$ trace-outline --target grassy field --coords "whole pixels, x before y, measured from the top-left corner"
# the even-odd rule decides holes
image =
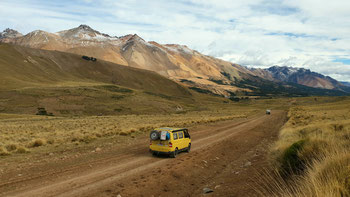
[[[61,147],[66,147],[74,145],[78,145],[82,146],[106,139],[125,137],[133,138],[138,135],[147,135],[153,128],[166,126],[179,127],[186,127],[201,124],[205,124],[214,122],[239,118],[244,118],[259,113],[263,113],[266,108],[281,109],[290,104],[291,99],[246,100],[238,102],[232,102],[227,99],[225,103],[215,97],[215,102],[208,100],[198,100],[194,104],[183,103],[182,108],[177,109],[174,101],[161,98],[158,103],[165,105],[163,106],[156,106],[155,99],[160,96],[148,95],[147,93],[143,93],[153,98],[152,105],[146,105],[142,107],[134,106],[130,99],[125,101],[125,104],[130,107],[131,112],[120,111],[112,115],[78,115],[46,116],[39,116],[20,113],[0,113],[0,155],[4,156],[40,151],[38,147],[48,147],[48,151]],[[103,105],[106,110],[109,106],[114,104],[107,102]],[[171,104],[165,102],[168,100]],[[130,97],[132,100],[136,98]],[[169,108],[164,106],[170,106]]]
[[[66,86],[53,86],[38,88],[33,87],[29,88],[17,89],[9,91],[0,91],[0,113],[14,113],[35,114],[38,107],[45,107],[50,112],[58,116],[66,116],[107,115],[115,115],[139,113],[158,113],[175,111],[177,106],[181,106],[184,110],[193,109],[193,105],[190,104],[194,97],[185,97],[164,95],[146,91],[134,89],[108,84],[96,84],[85,84]]]
[[[64,93],[68,89],[64,89],[60,92],[50,92],[46,90],[46,94],[61,94],[60,98],[65,98],[55,100],[50,104],[46,103],[47,112],[60,112],[57,108],[65,106],[68,113],[59,113],[55,116],[34,116],[36,108],[29,105],[24,108],[25,101],[21,108],[16,107],[17,113],[14,111],[10,113],[0,113],[0,155],[4,156],[41,151],[38,147],[47,147],[47,151],[51,151],[57,148],[70,147],[76,145],[83,146],[92,144],[96,141],[107,140],[114,138],[127,137],[131,139],[138,135],[147,135],[153,128],[166,126],[177,127],[186,127],[201,124],[205,124],[214,122],[239,118],[244,118],[259,113],[263,113],[267,109],[286,109],[294,103],[310,102],[305,100],[297,101],[293,98],[277,99],[255,100],[248,99],[238,102],[234,102],[227,99],[217,98],[210,96],[206,99],[206,95],[199,95],[185,99],[164,98],[164,96],[147,93],[142,91],[134,90],[124,94],[134,94],[127,96],[127,99],[120,99],[114,102],[104,95],[108,94],[119,94],[119,92],[106,93],[102,94],[98,90],[103,88],[95,86],[91,88],[96,92],[91,95],[83,94],[79,97],[89,97],[90,102],[84,100],[84,106],[89,106],[93,113],[87,111],[81,110],[79,114],[75,109],[74,105],[78,105],[81,100],[77,99],[73,99],[69,101],[69,105],[61,105],[60,102],[67,102]],[[40,97],[46,98],[43,94],[43,90],[36,90],[40,92]],[[98,114],[98,108],[104,114]],[[66,96],[72,98],[72,93]],[[29,92],[36,94],[34,90]],[[72,89],[76,90],[77,86]],[[190,99],[194,100],[193,104]]]
[[[5,155],[35,151],[37,146],[49,146],[53,148],[73,144],[78,145],[92,143],[97,139],[112,138],[120,136],[128,136],[132,138],[136,135],[141,134],[145,135],[154,128],[166,126],[181,127],[239,118],[245,118],[248,116],[264,110],[266,103],[262,101],[260,103],[244,104],[224,103],[220,105],[213,106],[209,106],[209,109],[198,111],[180,111],[176,113],[147,114],[119,115],[109,116],[51,117],[17,114],[0,114],[0,154]]]
[[[280,133],[279,139],[272,148],[272,156],[276,170],[276,175],[271,175],[271,180],[266,181],[271,185],[275,186],[262,192],[267,196],[300,196],[304,197],[309,196],[323,197],[342,196],[350,196],[350,98],[346,97],[336,97],[332,98],[305,98],[302,104],[296,104],[290,108],[288,116],[289,120]]]

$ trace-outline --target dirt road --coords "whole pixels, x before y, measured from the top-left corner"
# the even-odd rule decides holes
[[[269,144],[275,140],[279,130],[286,120],[286,112],[276,111],[270,115],[260,114],[249,118],[222,122],[209,125],[202,125],[190,129],[192,137],[192,149],[190,153],[183,153],[174,159],[163,157],[153,157],[148,151],[148,134],[132,140],[125,145],[105,150],[98,150],[72,157],[60,159],[48,159],[17,170],[10,170],[0,175],[0,196],[115,196],[198,196],[203,195],[203,188],[211,188],[214,192],[206,195],[215,196],[256,196],[254,189],[259,183],[258,173],[267,166],[266,152]]]

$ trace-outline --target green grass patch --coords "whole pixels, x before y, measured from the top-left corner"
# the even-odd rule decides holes
[[[281,162],[281,174],[288,175],[290,175],[292,173],[299,174],[304,170],[305,166],[305,162],[300,155],[300,153],[303,149],[304,146],[306,142],[306,140],[300,140],[300,141],[293,143],[290,147],[286,149],[282,155]]]

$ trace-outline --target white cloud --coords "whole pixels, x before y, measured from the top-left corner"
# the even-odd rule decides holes
[[[276,65],[294,66],[299,67],[303,66],[315,71],[335,77],[340,80],[350,81],[350,66],[339,62],[335,62],[336,59],[349,59],[350,49],[350,1],[344,0],[234,0],[151,0],[147,1],[127,0],[114,1],[110,0],[93,1],[89,0],[55,0],[51,1],[39,0],[1,0],[0,5],[0,29],[8,27],[16,29],[24,33],[37,29],[53,32],[74,27],[80,24],[87,24],[102,32],[118,36],[132,33],[136,33],[147,40],[152,40],[162,43],[175,43],[184,44],[203,53],[248,66],[265,67]]]

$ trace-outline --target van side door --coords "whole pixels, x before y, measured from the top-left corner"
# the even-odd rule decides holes
[[[178,131],[179,143],[179,149],[184,149],[186,145],[185,144],[184,136],[183,131]]]
[[[172,133],[173,137],[173,144],[174,150],[176,148],[181,149],[180,144],[179,135],[178,137],[178,132],[174,132]]]

